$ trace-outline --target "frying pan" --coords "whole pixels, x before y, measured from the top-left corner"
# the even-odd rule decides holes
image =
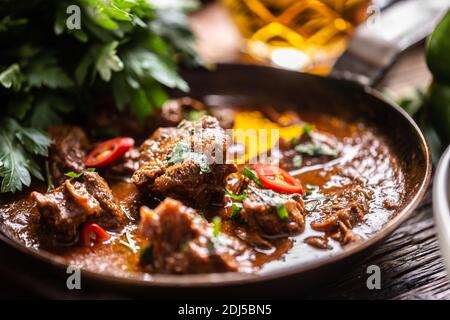
[[[425,192],[430,180],[432,166],[430,152],[425,139],[418,127],[407,113],[394,103],[389,101],[374,89],[344,78],[336,77],[323,77],[256,65],[224,64],[212,71],[198,70],[184,72],[184,76],[191,88],[190,96],[210,102],[219,101],[228,101],[249,104],[268,103],[295,109],[311,110],[315,112],[325,113],[351,119],[361,119],[374,128],[383,136],[396,154],[404,174],[405,195],[398,211],[384,226],[369,239],[348,246],[343,251],[332,256],[304,263],[292,263],[285,266],[281,265],[267,272],[252,274],[235,273],[175,276],[171,275],[154,275],[147,279],[124,278],[83,270],[83,276],[96,285],[110,285],[116,288],[156,294],[160,297],[166,294],[172,297],[177,295],[186,297],[187,292],[196,292],[205,296],[217,295],[242,294],[251,289],[252,294],[268,292],[267,288],[285,288],[287,285],[295,290],[301,290],[326,278],[325,275],[339,274],[344,266],[359,258],[391,233],[404,221],[408,218],[419,203]],[[65,271],[66,263],[59,257],[50,254],[29,249],[0,232],[0,238],[13,247],[27,254]]]

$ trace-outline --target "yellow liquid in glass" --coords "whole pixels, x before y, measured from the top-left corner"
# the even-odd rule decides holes
[[[285,68],[323,74],[328,73],[336,59],[346,50],[347,42],[355,27],[367,18],[367,9],[371,2],[371,0],[223,0],[238,28],[247,41],[245,51],[253,58],[260,61],[272,63]]]

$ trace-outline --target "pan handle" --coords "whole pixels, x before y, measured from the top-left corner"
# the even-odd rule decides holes
[[[432,31],[440,19],[450,7],[450,0],[405,0],[393,3],[386,7],[379,6],[376,1],[369,9],[373,14],[364,25],[360,26],[350,42],[347,50],[337,61],[331,74],[333,76],[349,78],[370,86],[377,85],[385,73],[403,51],[426,38]]]

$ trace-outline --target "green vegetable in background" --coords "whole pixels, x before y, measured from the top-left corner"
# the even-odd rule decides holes
[[[441,21],[431,35],[428,40],[426,56],[428,66],[433,75],[434,79],[432,84],[429,89],[428,104],[428,108],[429,116],[435,130],[436,130],[444,144],[450,144],[450,10],[445,17]]]
[[[428,39],[426,57],[428,66],[434,77],[434,79],[440,83],[446,83],[450,86],[450,10],[440,22]]]
[[[431,117],[432,122],[436,130],[439,134],[444,143],[450,144],[450,85],[442,85],[435,81],[430,87],[429,92],[429,110]]]
[[[14,192],[31,184],[31,176],[42,178],[39,157],[45,157],[51,141],[47,137],[44,130],[51,124],[70,122],[91,115],[96,106],[95,102],[98,97],[113,96],[118,109],[129,113],[140,119],[147,117],[168,98],[166,87],[188,91],[187,83],[177,74],[177,65],[183,62],[191,66],[200,63],[193,48],[193,37],[187,27],[186,11],[196,8],[197,2],[193,0],[176,0],[166,1],[144,0],[0,0],[0,109],[0,170],[1,192]],[[66,23],[73,12],[67,10],[69,6],[75,6],[81,10],[79,29],[68,29]]]

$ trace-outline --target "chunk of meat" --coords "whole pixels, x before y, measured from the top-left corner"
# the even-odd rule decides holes
[[[86,172],[78,179],[67,179],[63,184],[47,193],[43,194],[36,192],[31,193],[36,202],[38,210],[41,216],[41,220],[45,227],[55,236],[56,240],[64,242],[70,242],[76,239],[80,225],[87,221],[94,221],[103,227],[109,229],[114,229],[124,224],[127,219],[122,209],[114,197],[106,181],[94,172]]]
[[[291,195],[281,194],[269,189],[262,188],[252,181],[249,181],[245,176],[240,176],[235,183],[236,188],[231,188],[235,194],[244,194],[247,196],[242,202],[242,207],[239,213],[241,218],[250,228],[259,232],[266,237],[284,237],[301,233],[304,230],[306,209],[300,195]],[[281,218],[277,209],[284,205],[288,214],[286,218]],[[232,206],[226,205],[227,209],[227,215],[231,215]]]
[[[167,197],[154,211],[145,207],[141,208],[141,219],[140,230],[144,237],[148,239],[152,254],[151,260],[141,261],[145,270],[151,272],[170,274],[184,274],[237,271],[249,270],[250,262],[254,257],[239,241],[221,233],[215,235],[213,226],[204,219],[193,209],[185,206],[180,202]]]
[[[140,154],[139,150],[136,148],[132,148],[123,156],[119,159],[113,162],[109,165],[104,168],[100,169],[103,177],[110,180],[123,180],[124,178],[128,178],[132,176],[137,169],[139,168]]]
[[[221,127],[225,129],[229,129],[233,128],[234,124],[234,119],[237,111],[231,108],[217,107],[213,107],[215,108],[210,108],[210,114],[216,118],[217,118]]]
[[[325,232],[330,235],[330,237],[344,245],[358,240],[360,238],[351,231],[362,220],[369,209],[369,201],[371,198],[371,194],[358,185],[350,185],[333,193],[333,204],[326,209],[322,214],[323,218],[317,221],[311,222],[311,227],[316,230]]]
[[[201,102],[197,100],[193,99],[189,97],[184,97],[178,99],[170,100],[163,105],[161,112],[161,121],[163,126],[171,127],[176,126],[183,120],[197,120],[198,115],[202,115],[206,114],[206,109],[205,105]]]
[[[48,130],[50,136],[54,142],[49,149],[49,159],[50,169],[54,183],[58,185],[62,183],[66,178],[64,174],[71,171],[77,172],[81,172],[85,169],[84,162],[86,152],[89,147],[89,141],[84,131],[78,127],[62,125],[57,125],[53,126],[50,126]]]
[[[159,196],[169,196],[176,199],[185,201],[196,207],[207,207],[214,198],[222,195],[226,177],[237,170],[235,164],[226,164],[226,146],[228,137],[218,123],[217,119],[209,116],[203,116],[197,121],[184,121],[178,128],[160,128],[140,147],[141,155],[140,168],[134,173],[132,180],[138,187]]]
[[[271,190],[263,189],[253,186],[244,193],[249,195],[243,202],[243,208],[240,214],[250,227],[261,231],[264,235],[271,236],[286,236],[298,234],[303,232],[305,223],[304,219],[305,209],[302,200],[298,197],[289,197],[276,193]],[[284,203],[289,216],[285,219],[280,218],[277,209],[278,204],[273,203],[270,199],[275,198],[284,198],[278,203]]]
[[[304,242],[318,249],[327,250],[332,249],[332,248],[328,243],[328,239],[327,237],[315,236],[310,236],[306,238],[305,237]]]

